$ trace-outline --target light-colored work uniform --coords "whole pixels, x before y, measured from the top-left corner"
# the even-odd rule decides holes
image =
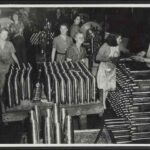
[[[111,59],[119,57],[120,53],[119,48],[118,46],[114,47],[110,47],[107,43],[104,43],[100,49],[97,56],[97,60],[100,60],[101,62],[98,69],[97,76],[97,85],[99,89],[103,89],[104,93],[103,91],[103,100],[106,100],[107,95],[109,90],[115,90],[116,86],[116,68],[115,64],[111,62]],[[101,61],[101,58],[103,58],[103,61]]]

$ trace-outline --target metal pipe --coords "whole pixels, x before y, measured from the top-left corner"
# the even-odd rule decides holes
[[[54,104],[54,122],[56,123],[60,122],[59,118],[59,114],[58,105],[56,104]]]
[[[38,144],[39,143],[37,133],[37,126],[36,128],[37,125],[36,124],[34,111],[32,109],[30,112],[31,117],[32,131],[32,136],[33,144]]]
[[[72,144],[73,142],[72,133],[73,135],[72,130],[72,121],[71,116],[67,115],[67,144]]]
[[[61,144],[61,130],[60,123],[59,122],[55,122],[55,126],[56,134],[56,142],[57,144]]]
[[[46,130],[47,128],[46,133],[47,136],[46,143],[51,144],[53,139],[52,138],[52,128],[51,115],[51,111],[48,107],[48,109],[46,109],[47,116],[46,117]]]

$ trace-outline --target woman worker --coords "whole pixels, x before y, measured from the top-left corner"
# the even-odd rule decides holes
[[[81,19],[80,15],[76,15],[74,18],[74,22],[70,29],[70,35],[74,40],[76,33],[80,31],[80,25]]]
[[[52,59],[51,57],[52,63],[55,59],[55,54],[56,56],[56,61],[64,61],[65,59],[66,52],[69,47],[73,44],[72,38],[67,35],[68,29],[67,25],[65,24],[61,24],[60,27],[60,35],[58,35],[58,36],[54,38],[53,42],[52,57],[51,55]]]
[[[86,50],[82,45],[84,41],[84,36],[82,32],[77,32],[74,37],[75,41],[75,45],[74,43],[70,48],[68,48],[66,55],[66,59],[67,61],[71,61],[76,62],[81,61],[85,63],[86,63],[86,57],[87,55]],[[79,117],[75,117],[73,118],[74,126],[75,128],[79,128],[80,124],[79,121]]]
[[[7,40],[8,36],[8,30],[6,28],[2,28],[1,30],[0,28],[0,95],[2,95],[5,82],[5,77],[9,70],[10,65],[15,62],[16,63],[18,64],[19,67],[19,63],[17,58],[15,54],[15,49],[12,43],[11,42]]]
[[[13,13],[15,14],[12,14],[12,18],[13,22],[10,26],[10,30],[13,37],[14,35],[15,34],[20,32],[20,30],[24,29],[24,26],[22,22],[21,22],[17,13]]]
[[[23,23],[20,21],[17,14],[13,14],[13,17],[14,23],[11,24],[10,28],[12,35],[12,36],[11,40],[14,46],[16,51],[16,55],[18,59],[20,64],[24,63],[27,64],[27,50],[25,44],[25,40],[23,35],[24,27]]]
[[[97,85],[99,90],[103,91],[103,104],[105,110],[106,108],[106,100],[108,93],[108,91],[115,90],[116,86],[116,66],[115,64],[117,59],[120,55],[119,45],[121,41],[121,36],[119,35],[110,34],[107,38],[105,42],[100,48],[96,57],[96,60],[99,61],[100,61],[100,63],[97,74]]]
[[[76,61],[81,61],[85,62],[86,55],[87,57],[86,51],[84,47],[82,45],[84,41],[84,37],[83,33],[79,32],[78,31],[75,35],[75,41],[76,43],[71,46],[72,47],[68,48],[66,55],[66,60],[69,61],[78,62]]]
[[[134,56],[130,57],[136,61],[141,62],[145,62],[147,67],[149,67],[150,69],[150,43],[147,51],[146,53],[146,51],[142,51],[138,53]]]

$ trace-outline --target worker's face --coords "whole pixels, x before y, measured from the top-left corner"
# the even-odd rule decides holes
[[[56,12],[59,13],[60,13],[60,9],[57,9]]]
[[[84,41],[84,35],[82,33],[78,33],[75,38],[76,42],[77,43],[78,43],[82,44]]]
[[[75,24],[79,25],[81,20],[80,16],[77,16],[74,21]]]
[[[4,30],[2,30],[2,32],[0,34],[0,39],[5,40],[8,38],[8,32]]]
[[[60,31],[62,35],[66,35],[68,31],[68,30],[67,26],[63,25],[60,27]]]
[[[18,15],[16,14],[13,15],[13,20],[16,21],[18,21]]]
[[[117,40],[117,44],[120,44],[122,40],[122,37],[120,36],[118,36],[116,40]]]

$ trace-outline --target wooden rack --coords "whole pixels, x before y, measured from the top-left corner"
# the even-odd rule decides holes
[[[42,110],[47,108],[51,108],[53,105],[53,103],[51,102],[45,102],[45,100],[42,100],[42,102],[32,102],[28,101],[24,102],[20,105],[10,109],[7,109],[5,112],[4,110],[2,116],[3,122],[8,122],[21,121],[28,117],[29,112],[35,105],[40,106],[41,111]],[[87,115],[92,114],[98,114],[102,116],[104,111],[103,108],[103,106],[101,102],[97,102],[95,103],[84,104],[68,105],[60,105],[60,108],[66,108],[67,111],[69,115],[74,116],[80,116],[81,123],[81,127],[82,129],[86,128],[87,124],[86,119],[87,121]]]

